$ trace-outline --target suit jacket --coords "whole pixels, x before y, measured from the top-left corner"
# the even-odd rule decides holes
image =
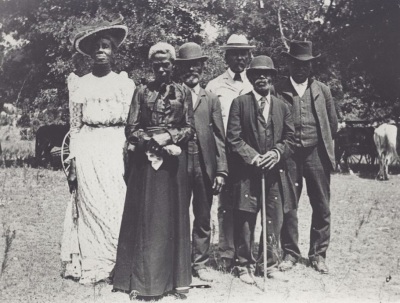
[[[251,92],[234,99],[230,110],[227,133],[227,140],[230,151],[229,156],[230,175],[233,185],[232,196],[234,208],[250,212],[257,212],[260,206],[261,190],[261,170],[252,164],[253,159],[260,153],[260,146],[258,124],[258,118],[265,122],[253,93]],[[271,95],[270,113],[273,132],[273,149],[278,150],[281,156],[280,161],[272,170],[268,172],[268,176],[275,174],[279,174],[279,180],[281,184],[285,212],[295,208],[297,199],[294,180],[295,172],[288,173],[285,160],[293,153],[294,135],[294,126],[289,107],[281,100]]]
[[[338,124],[336,109],[329,87],[322,83],[316,80],[310,80],[309,88],[311,91],[312,101],[315,109],[319,129],[318,133],[320,134],[322,140],[331,164],[333,171],[335,168],[335,160],[333,139],[337,132]],[[297,94],[289,78],[277,84],[275,88],[277,93],[277,96],[283,100],[292,108],[294,94]]]
[[[217,173],[228,175],[228,166],[226,157],[225,142],[225,133],[222,119],[220,102],[217,96],[210,92],[200,88],[200,90],[197,102],[193,99],[194,109],[194,116],[196,132],[207,174],[212,184]]]
[[[243,83],[235,82],[227,70],[225,72],[209,82],[205,88],[218,96],[221,103],[222,112],[222,116],[224,124],[225,130],[227,129],[228,117],[231,104],[234,98],[251,91],[253,89],[251,84],[245,75],[242,77]]]

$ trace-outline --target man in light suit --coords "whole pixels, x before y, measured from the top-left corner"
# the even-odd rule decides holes
[[[254,88],[251,92],[234,99],[230,111],[227,132],[227,142],[231,151],[228,158],[232,185],[232,192],[234,212],[234,238],[238,271],[240,279],[245,283],[254,284],[253,272],[256,261],[253,255],[254,237],[255,226],[258,212],[262,206],[261,195],[261,176],[265,175],[266,198],[267,244],[267,277],[283,279],[277,267],[280,258],[279,247],[280,232],[283,220],[283,213],[292,210],[296,203],[296,198],[294,184],[290,178],[291,174],[287,172],[285,160],[293,153],[294,135],[294,128],[290,110],[286,103],[270,94],[273,87],[273,81],[277,72],[270,57],[266,56],[257,56],[251,62],[247,75]]]
[[[330,172],[335,169],[335,161],[333,139],[337,131],[338,123],[336,109],[329,87],[322,83],[311,78],[311,63],[320,55],[313,57],[312,52],[312,43],[308,41],[291,41],[290,46],[290,51],[283,53],[288,59],[290,77],[276,85],[277,95],[288,103],[291,109],[295,127],[295,136],[296,148],[293,158],[288,160],[288,165],[294,165],[297,171],[296,182],[298,199],[302,190],[303,176],[306,182],[307,191],[312,209],[312,217],[310,237],[310,246],[308,254],[312,267],[320,273],[327,274],[329,270],[325,262],[326,254],[330,239]],[[281,237],[281,243],[284,255],[284,261],[280,266],[282,271],[289,270],[297,263],[301,256],[298,244],[298,225],[297,208],[285,214]]]
[[[211,210],[213,195],[219,194],[224,186],[228,171],[225,149],[225,135],[221,111],[220,101],[216,95],[200,87],[199,83],[207,57],[203,55],[199,45],[192,42],[183,44],[179,49],[178,56],[175,62],[181,79],[185,86],[191,91],[192,97],[196,132],[194,138],[189,142],[188,151],[188,170],[190,192],[193,196],[193,208],[194,218],[192,236],[192,262],[193,274],[204,281],[211,282],[212,276],[206,267],[209,257],[211,234]]]
[[[221,103],[222,111],[222,116],[225,129],[227,125],[230,107],[233,99],[252,90],[252,86],[248,79],[245,71],[251,59],[251,55],[250,51],[254,46],[249,45],[248,41],[244,35],[232,34],[228,39],[226,45],[220,47],[225,51],[225,60],[229,68],[222,74],[209,82],[206,89],[217,95]],[[218,216],[219,224],[219,251],[221,259],[220,268],[224,271],[229,271],[232,267],[234,255],[233,230],[233,215],[230,194],[227,190],[230,186],[227,186],[226,190],[222,192],[219,198]]]

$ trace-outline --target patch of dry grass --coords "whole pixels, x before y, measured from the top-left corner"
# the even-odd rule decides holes
[[[219,303],[242,302],[400,302],[400,205],[397,200],[400,194],[399,176],[393,176],[390,182],[380,182],[348,175],[334,175],[332,179],[332,238],[327,258],[327,263],[331,271],[330,275],[321,275],[310,268],[300,264],[286,274],[290,282],[268,281],[267,293],[263,292],[263,278],[257,277],[257,286],[245,285],[236,277],[213,270],[214,280],[210,289],[194,289],[190,291],[187,302],[215,302]],[[93,286],[83,286],[70,280],[62,279],[60,275],[61,266],[59,257],[61,236],[66,203],[69,194],[64,174],[60,171],[55,171],[27,168],[8,168],[0,170],[0,266],[7,260],[0,276],[0,302],[129,302],[128,295],[121,293],[111,293],[111,285],[101,284]],[[303,255],[307,257],[311,212],[307,197],[303,194],[299,211],[300,233],[300,245]],[[161,302],[175,302],[174,298],[166,297]],[[216,207],[213,207],[214,224],[216,224]],[[216,233],[213,238],[215,243],[218,239]],[[195,277],[193,283],[201,283]],[[3,257],[7,248],[7,258]],[[212,256],[218,257],[215,251]],[[15,235],[10,243],[10,237]]]

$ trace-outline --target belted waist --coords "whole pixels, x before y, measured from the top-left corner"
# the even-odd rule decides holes
[[[83,122],[83,124],[93,128],[97,128],[114,127],[121,127],[125,126],[125,123],[108,124],[92,124],[85,122]]]
[[[145,128],[144,132],[145,131],[148,134],[159,134],[163,133],[168,132],[168,127],[160,126],[152,126],[154,127],[149,127]]]

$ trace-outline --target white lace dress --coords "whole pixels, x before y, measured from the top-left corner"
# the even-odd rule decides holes
[[[97,77],[92,74],[79,77],[72,73],[68,78],[68,85],[70,101],[71,127],[70,158],[75,157],[78,187],[75,199],[71,199],[68,205],[64,225],[64,231],[61,249],[61,258],[66,266],[64,276],[79,279],[79,283],[93,283],[108,278],[115,264],[118,239],[126,192],[126,187],[123,177],[124,172],[123,149],[125,142],[124,128],[135,87],[134,83],[124,71],[119,74],[112,72],[103,77]]]

